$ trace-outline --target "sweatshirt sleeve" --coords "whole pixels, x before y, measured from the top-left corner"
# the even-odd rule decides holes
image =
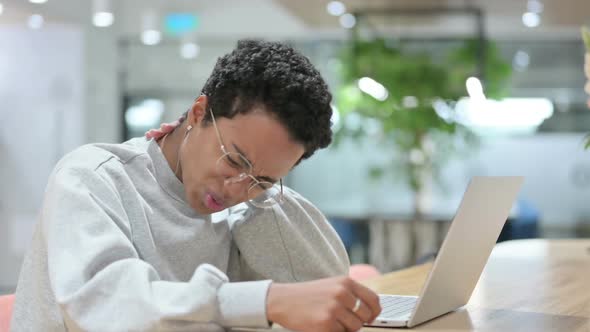
[[[349,268],[349,259],[343,244],[335,231],[323,215],[313,204],[291,189],[284,187],[285,201],[281,204],[268,209],[261,209],[244,204],[239,217],[234,216],[232,234],[235,248],[232,252],[233,265],[237,265],[239,272],[234,273],[230,270],[230,278],[238,280],[256,280],[271,279],[278,282],[298,282],[343,275],[347,275]]]
[[[42,227],[48,253],[48,268],[50,285],[68,330],[98,331],[203,330],[212,331],[231,326],[256,327],[268,327],[265,310],[266,297],[270,281],[228,283],[228,277],[214,266],[206,264],[199,266],[188,282],[174,282],[161,280],[156,270],[139,256],[132,242],[132,230],[118,194],[96,170],[65,168],[55,172],[52,176],[47,189],[41,217]]]

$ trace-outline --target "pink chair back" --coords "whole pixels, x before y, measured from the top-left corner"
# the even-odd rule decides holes
[[[8,332],[13,309],[14,297],[16,297],[12,294],[8,295],[0,296],[0,332]]]

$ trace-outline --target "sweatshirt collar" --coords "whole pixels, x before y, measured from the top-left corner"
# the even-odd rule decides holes
[[[151,159],[154,166],[155,178],[165,192],[166,191],[171,197],[182,205],[186,209],[190,210],[192,214],[196,214],[186,199],[184,187],[183,183],[179,180],[170,167],[158,143],[154,139],[150,139],[147,151]]]

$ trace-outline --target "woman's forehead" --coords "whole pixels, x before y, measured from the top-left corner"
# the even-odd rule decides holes
[[[280,174],[271,174],[274,176],[279,176],[283,173],[287,173],[302,156],[304,152],[304,148],[302,144],[294,141],[291,137],[286,127],[283,125],[274,117],[265,112],[252,112],[244,114],[240,114],[230,119],[225,118],[217,120],[218,126],[227,148],[234,152],[240,152],[252,165],[255,170],[276,173]]]

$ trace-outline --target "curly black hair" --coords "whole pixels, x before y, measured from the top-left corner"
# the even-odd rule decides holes
[[[237,46],[232,52],[219,58],[210,76],[202,89],[201,94],[208,96],[208,103],[216,117],[231,118],[239,113],[244,114],[253,110],[253,106],[261,105],[285,126],[294,140],[304,145],[305,151],[300,160],[308,158],[318,149],[327,147],[332,141],[331,121],[332,111],[330,104],[332,97],[327,85],[316,68],[311,63],[309,59],[284,43],[248,39],[238,41]],[[204,119],[206,124],[211,121],[208,112]]]

